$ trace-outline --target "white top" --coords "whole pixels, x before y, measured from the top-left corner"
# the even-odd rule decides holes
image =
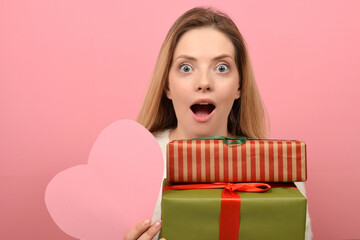
[[[169,136],[170,130],[165,130],[155,133],[154,135],[160,146],[163,154],[164,163],[164,167],[163,178],[166,178],[166,147],[167,145],[170,141]],[[161,184],[157,201],[153,215],[152,220],[152,222],[159,221],[161,220],[161,210],[162,188],[162,184]],[[313,235],[311,230],[311,226],[310,217],[307,209],[306,223],[305,238],[305,240],[311,240]],[[306,196],[304,183],[302,182],[295,182],[296,185],[300,192],[305,196]],[[153,240],[157,240],[158,238],[158,233],[153,239]]]

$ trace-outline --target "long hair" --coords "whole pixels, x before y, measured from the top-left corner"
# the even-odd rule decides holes
[[[266,138],[267,134],[267,121],[265,108],[257,87],[249,56],[245,42],[241,34],[235,24],[228,15],[224,13],[209,7],[197,7],[187,11],[177,19],[170,29],[161,47],[153,73],[151,82],[146,96],[143,102],[137,121],[152,133],[169,128],[176,128],[177,124],[177,120],[172,102],[166,95],[165,90],[168,90],[168,78],[175,48],[179,40],[184,33],[192,29],[203,27],[211,27],[225,34],[233,43],[235,50],[235,61],[239,72],[240,98],[235,100],[228,118],[227,128],[231,135],[242,136],[253,138]]]

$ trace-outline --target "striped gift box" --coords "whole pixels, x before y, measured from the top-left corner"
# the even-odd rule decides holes
[[[240,144],[225,144],[223,140],[215,139],[204,139],[202,140],[175,140],[168,143],[167,148],[167,177],[168,181],[173,183],[228,182],[285,182],[306,181],[307,176],[306,167],[306,146],[304,142],[295,140],[248,140],[244,143]]]

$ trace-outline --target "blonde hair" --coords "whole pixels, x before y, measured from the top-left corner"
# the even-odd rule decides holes
[[[177,124],[177,120],[171,100],[167,98],[165,91],[168,87],[168,78],[174,52],[176,46],[181,36],[186,32],[192,29],[202,27],[212,27],[228,36],[235,48],[235,61],[238,69],[240,82],[240,91],[241,95],[239,99],[235,100],[228,118],[228,130],[232,135],[241,136],[245,136],[251,138],[266,138],[267,134],[267,121],[265,108],[257,87],[249,56],[244,39],[236,26],[229,16],[219,11],[209,7],[198,7],[189,10],[179,17],[175,22],[169,31],[161,47],[153,73],[151,82],[146,96],[138,116],[137,121],[152,133],[169,128],[176,128]]]

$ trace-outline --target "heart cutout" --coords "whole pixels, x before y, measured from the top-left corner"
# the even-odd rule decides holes
[[[66,233],[74,237],[87,240],[122,239],[126,232],[138,222],[146,218],[151,218],[153,213],[163,177],[163,159],[160,147],[153,135],[141,125],[131,120],[120,120],[111,124],[102,131],[92,147],[87,164],[75,166],[58,173],[47,186],[45,194],[45,202],[49,212],[56,224]]]

